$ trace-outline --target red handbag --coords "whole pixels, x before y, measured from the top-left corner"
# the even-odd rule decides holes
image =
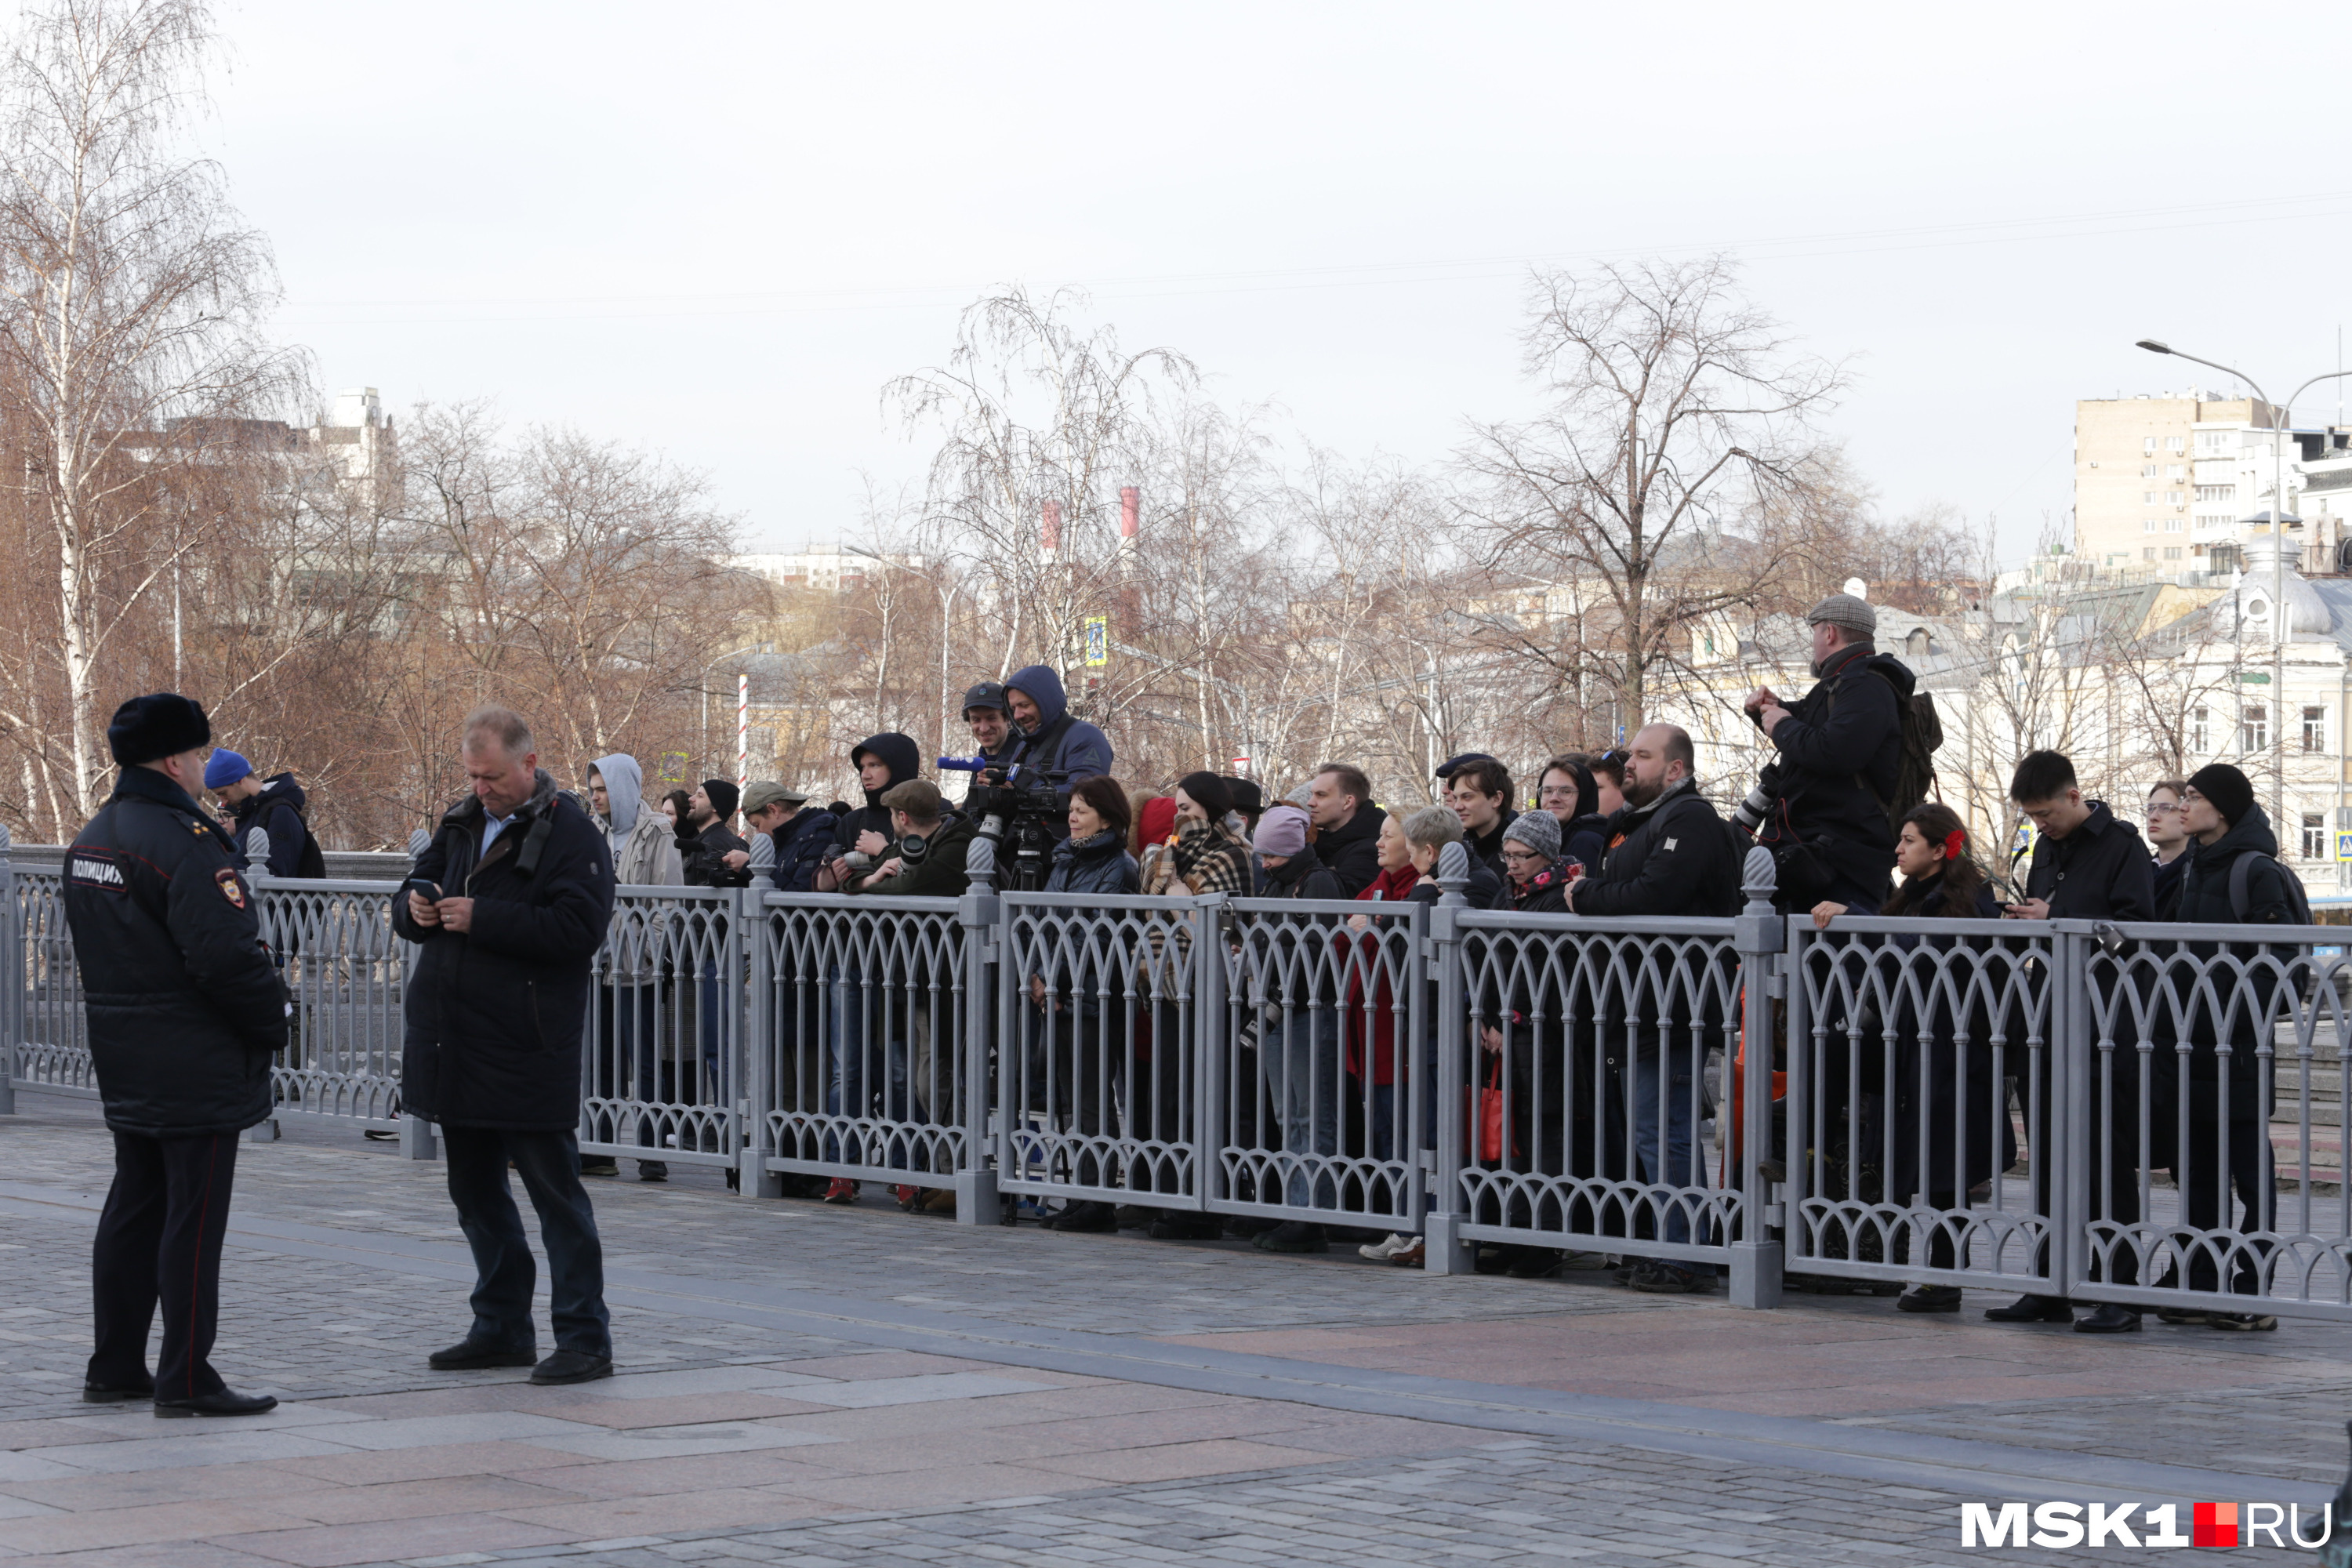
[[[1501,1163],[1506,1142],[1507,1108],[1505,1091],[1499,1084],[1503,1057],[1497,1052],[1488,1084],[1478,1090],[1478,1159],[1485,1163]],[[1514,1139],[1510,1143],[1512,1157],[1517,1158],[1518,1151]]]

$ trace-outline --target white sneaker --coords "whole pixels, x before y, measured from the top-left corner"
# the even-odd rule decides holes
[[[1370,1261],[1388,1262],[1412,1245],[1415,1238],[1398,1234],[1391,1234],[1381,1242],[1360,1246],[1358,1249],[1360,1257]]]

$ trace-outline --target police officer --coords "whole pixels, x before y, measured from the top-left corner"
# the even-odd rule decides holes
[[[68,849],[63,896],[84,988],[89,1047],[116,1153],[116,1172],[93,1243],[94,1342],[82,1396],[98,1404],[152,1400],[156,1416],[259,1415],[275,1407],[275,1398],[231,1392],[208,1362],[218,1318],[219,1268],[240,1132],[269,1117],[271,1054],[287,1044],[289,1005],[226,831],[196,805],[212,731],[203,708],[178,693],[160,693],[131,699],[113,714],[107,739],[120,771],[113,795]],[[160,1357],[151,1379],[145,1348],[159,1300],[164,1315]]]

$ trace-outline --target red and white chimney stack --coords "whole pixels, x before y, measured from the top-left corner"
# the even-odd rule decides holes
[[[1042,502],[1042,539],[1041,562],[1050,566],[1057,561],[1061,545],[1062,531],[1062,512],[1059,501],[1048,500]]]

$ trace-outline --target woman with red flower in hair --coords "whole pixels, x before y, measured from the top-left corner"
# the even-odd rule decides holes
[[[2014,1163],[2015,1146],[1993,1072],[1991,1013],[1984,995],[2001,994],[2006,973],[1996,967],[1978,977],[1974,965],[1957,962],[1941,985],[1935,967],[1924,961],[1909,977],[1889,972],[1884,986],[1857,993],[1882,994],[1895,1004],[1892,1018],[1869,1005],[1854,1037],[1866,1080],[1885,1078],[1880,1067],[1891,1044],[1895,1083],[1885,1110],[1893,1147],[1884,1202],[1906,1210],[1919,1194],[1929,1209],[1959,1210],[1970,1188]],[[1984,872],[1969,854],[1969,837],[1956,813],[1938,802],[1916,806],[1902,820],[1895,863],[1904,879],[1882,912],[1887,917],[1998,920],[2001,911]],[[1958,1311],[1962,1290],[1952,1285],[1915,1285],[1898,1299],[1897,1307],[1914,1312]],[[1938,1224],[1928,1232],[1929,1266],[1955,1268],[1954,1226]],[[1953,949],[1959,938],[1897,936],[1884,939],[1890,947]],[[1811,910],[1817,927],[1827,928],[1847,907],[1825,901]],[[1896,1260],[1907,1250],[1908,1226],[1896,1232]],[[1986,951],[1992,941],[1975,937],[1967,945]]]

